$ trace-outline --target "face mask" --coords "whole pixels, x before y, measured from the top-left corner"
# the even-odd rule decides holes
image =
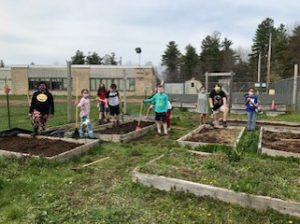
[[[205,89],[201,89],[200,91],[201,93],[205,93]]]
[[[220,87],[216,87],[213,89],[217,92],[220,92],[221,88]]]
[[[249,92],[251,91],[248,92],[249,96],[253,96],[254,94],[254,92]]]
[[[85,98],[88,98],[89,96],[89,94],[83,94],[84,99]]]

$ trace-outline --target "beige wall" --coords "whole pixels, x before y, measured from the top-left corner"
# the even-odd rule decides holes
[[[81,95],[81,90],[84,89],[89,89],[90,87],[90,81],[89,83],[90,75],[90,68],[85,68],[86,67],[82,68],[72,68],[72,73],[73,83],[72,89],[73,87],[73,95],[77,95],[76,94],[79,96]],[[76,80],[78,80],[78,87],[77,87],[76,86]],[[77,91],[76,93],[76,89],[76,88],[78,88]]]
[[[150,95],[156,85],[156,78],[153,69],[148,67],[149,68],[120,67],[116,66],[108,67],[94,66],[76,66],[72,67],[73,89],[73,93],[75,96],[76,83],[76,79],[78,79],[78,90],[77,94],[80,95],[81,90],[85,88],[88,89],[90,88],[90,77],[91,71],[97,69],[101,69],[101,78],[114,78],[114,76],[122,74],[123,73],[119,72],[125,69],[129,77],[135,78],[135,92],[127,91],[127,96],[138,95],[143,96],[145,93],[145,88],[147,91],[147,95]],[[20,66],[16,67],[12,67],[11,70],[12,88],[13,94],[19,95],[23,95],[27,94],[28,90],[28,66]],[[55,95],[67,95],[67,91],[50,91]],[[50,66],[45,68],[45,70],[55,68]],[[45,67],[37,67],[37,69],[43,70]],[[91,94],[96,95],[95,90]],[[123,96],[123,90],[119,93]],[[49,78],[48,76],[44,78]],[[47,72],[44,73],[47,75]]]
[[[12,90],[13,94],[18,95],[24,95],[28,93],[28,68],[26,67],[12,67],[11,70],[12,88]]]

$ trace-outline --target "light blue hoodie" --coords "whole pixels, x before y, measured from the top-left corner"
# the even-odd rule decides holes
[[[168,104],[169,98],[168,100],[168,95],[163,92],[161,93],[157,92],[154,96],[149,99],[144,100],[145,103],[155,103],[155,107],[154,110],[156,113],[160,113],[167,112],[168,108]]]

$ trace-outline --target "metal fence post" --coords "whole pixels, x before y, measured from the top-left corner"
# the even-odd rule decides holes
[[[295,64],[294,67],[294,72],[293,87],[293,92],[292,99],[293,111],[295,111],[296,113],[297,109],[297,87],[298,79],[297,81],[298,73],[298,64]]]

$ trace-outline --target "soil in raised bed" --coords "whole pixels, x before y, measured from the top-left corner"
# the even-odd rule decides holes
[[[95,133],[106,134],[125,134],[130,132],[135,131],[138,124],[138,121],[134,120],[134,121],[122,124],[118,126],[113,127],[95,131]],[[154,122],[145,121],[141,121],[140,123],[140,127],[143,128],[154,124]]]
[[[192,134],[192,135],[185,139],[185,141],[199,142],[208,143],[227,144],[230,144],[234,142],[238,136],[241,130],[239,129],[218,128],[217,128],[205,128],[196,133]]]
[[[75,148],[84,144],[74,143],[68,142],[60,140],[44,139],[34,138],[30,138],[15,136],[11,137],[4,137],[0,138],[0,148],[1,150],[17,152],[22,153],[26,153],[32,155],[40,156],[45,157],[51,157],[57,155]]]
[[[283,132],[278,132],[264,131],[263,133],[262,146],[266,148],[277,150],[285,151],[287,152],[300,153],[300,133],[296,134],[297,133]]]

